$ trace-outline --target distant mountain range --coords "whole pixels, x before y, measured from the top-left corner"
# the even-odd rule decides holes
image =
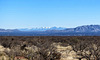
[[[0,32],[18,32],[20,30],[16,29],[0,29]]]
[[[79,26],[74,28],[70,28],[56,27],[49,27],[35,28],[30,29],[26,28],[22,29],[0,29],[0,36],[100,36],[100,25],[85,25],[83,26]]]
[[[65,29],[66,32],[100,32],[100,25],[86,25],[82,26],[79,26],[75,28],[73,28]]]
[[[27,28],[19,29],[17,30],[24,31],[40,31],[53,30],[63,30],[67,28],[59,27],[42,27],[40,28],[33,28],[29,29]]]

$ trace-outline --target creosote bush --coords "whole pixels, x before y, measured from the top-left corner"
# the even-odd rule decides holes
[[[65,46],[63,47],[71,46],[73,51],[77,53],[75,54],[79,57],[75,57],[75,59],[82,60],[83,58],[89,60],[100,60],[100,37],[92,36],[73,36],[75,37],[71,36],[1,36],[0,39],[0,46],[1,44],[4,48],[8,48],[11,50],[9,51],[6,50],[4,51],[7,56],[9,56],[9,60],[10,60],[14,59],[13,60],[17,57],[18,58],[22,58],[28,60],[60,60],[61,58],[61,53],[56,51],[57,48],[51,44],[56,43],[62,43],[59,45]],[[0,56],[2,55],[1,53]]]

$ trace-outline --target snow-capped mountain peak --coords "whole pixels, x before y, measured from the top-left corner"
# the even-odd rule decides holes
[[[62,30],[67,28],[59,27],[41,27],[39,28],[30,28],[32,29],[24,28],[26,29],[22,28],[24,29],[18,29],[21,31],[40,31],[53,30]]]

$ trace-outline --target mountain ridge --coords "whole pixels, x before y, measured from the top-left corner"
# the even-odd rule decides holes
[[[70,28],[56,27],[46,27],[40,28],[36,28],[26,29],[28,28],[22,29],[0,29],[0,32],[24,32],[22,31],[26,32],[25,31],[31,32],[34,31],[38,31],[51,32],[100,32],[100,25],[82,25],[84,26],[79,26],[74,28]]]
[[[63,30],[67,28],[61,27],[42,27],[40,28],[32,28],[28,29],[28,28],[19,29],[17,30],[24,31],[40,31],[53,30]]]

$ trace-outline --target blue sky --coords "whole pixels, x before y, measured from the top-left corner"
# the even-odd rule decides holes
[[[65,27],[69,28],[70,27],[74,27],[83,25],[100,24],[100,0],[0,0],[0,28],[12,29],[19,28],[26,28],[43,27],[51,27],[55,26],[60,27]]]

